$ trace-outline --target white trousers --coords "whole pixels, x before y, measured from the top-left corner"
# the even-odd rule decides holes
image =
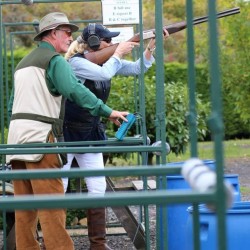
[[[90,170],[99,169],[104,169],[103,154],[101,153],[85,153],[83,154],[67,154],[67,158],[68,162],[67,164],[63,166],[62,170],[69,170],[71,167],[72,162],[74,158],[75,157],[80,169],[92,169]],[[94,177],[86,177],[85,180],[89,194],[104,194],[106,190],[106,181],[105,176],[98,176]],[[64,192],[66,192],[68,185],[68,179],[67,177],[63,177],[62,179],[64,187]]]

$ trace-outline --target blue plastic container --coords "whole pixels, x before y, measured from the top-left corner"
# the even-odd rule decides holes
[[[250,249],[250,238],[249,234],[250,230],[250,202],[243,201],[239,202],[235,202],[232,208],[227,211],[226,218],[227,244],[227,250],[246,250]],[[205,205],[199,205],[200,219],[200,238],[201,250],[220,250],[217,246],[217,217],[214,213],[207,209]],[[189,215],[187,223],[187,236],[185,246],[181,249],[186,250],[193,250],[193,226],[192,217],[193,207],[189,207],[188,210]]]
[[[192,205],[188,203],[186,204],[168,205],[167,209],[168,221],[168,249],[175,250],[183,250],[183,246],[185,242],[186,236],[186,230],[188,215],[187,208]],[[184,189],[191,189],[189,185],[184,178],[180,175],[176,175],[174,176],[167,176],[167,189],[175,190]],[[230,182],[233,186],[235,191],[234,196],[236,201],[240,201],[241,199],[238,175],[233,175],[229,174],[224,176],[226,180]],[[160,235],[161,233],[160,242],[160,249],[163,249],[163,241],[166,239],[163,235],[163,214],[160,208]],[[214,161],[210,160],[206,160],[202,161],[212,170],[215,170],[215,166]],[[184,162],[177,162],[175,163],[170,163],[166,165],[173,166],[181,166]]]

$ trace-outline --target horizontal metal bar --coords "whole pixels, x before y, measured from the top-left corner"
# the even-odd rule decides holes
[[[15,35],[30,34],[38,34],[34,31],[16,31],[12,32],[10,32],[8,33],[12,36]]]
[[[94,170],[84,169],[71,169],[67,171],[59,169],[55,170],[48,169],[46,170],[24,170],[4,171],[0,171],[0,180],[4,180],[33,179],[54,178],[58,178],[63,176],[71,178],[79,177],[100,176],[111,176],[115,177],[120,176],[156,176],[175,175],[179,175],[181,170],[181,166],[168,166],[145,166],[137,167],[139,166],[125,167],[105,167],[105,169]]]
[[[200,203],[215,202],[215,191],[210,191],[202,193],[190,190],[180,190],[176,191],[172,190],[157,190],[155,191],[143,191],[119,192],[115,193],[111,192],[108,192],[103,195],[99,195],[77,194],[64,195],[52,196],[51,195],[23,196],[22,197],[18,196],[13,197],[7,196],[2,196],[0,199],[0,206],[1,210],[7,211],[15,209],[16,210],[32,209],[57,208],[84,208],[105,207],[103,206],[113,207],[135,205],[152,205],[150,204],[160,205],[178,203],[194,203],[192,202]]]
[[[149,152],[162,151],[162,147],[142,146],[113,146],[115,147],[108,146],[104,147],[100,146],[96,147],[65,147],[61,148],[57,147],[57,148],[52,147],[42,148],[24,148],[26,149],[18,148],[14,148],[0,149],[0,154],[9,155],[16,154],[14,155],[29,154],[41,154],[68,153],[84,153],[89,152],[93,153],[106,152],[115,152],[119,153],[132,152]]]
[[[33,0],[33,4],[40,3],[56,3],[73,2],[102,2],[99,0]],[[0,5],[17,4],[22,4],[24,3],[20,0],[18,1],[0,1]]]
[[[16,26],[31,25],[33,26],[37,24],[38,23],[30,22],[21,22],[5,23],[3,21],[2,25],[5,26]],[[88,20],[70,20],[70,23],[83,23],[96,22],[94,23],[102,22],[102,20],[100,19],[90,19]]]
[[[65,146],[73,146],[92,145],[117,145],[115,146],[122,145],[129,145],[133,144],[138,145],[143,143],[143,139],[140,137],[141,138],[129,137],[125,137],[123,141],[119,141],[115,138],[109,138],[108,140],[102,141],[84,141],[68,142],[48,143],[36,143],[16,144],[0,144],[0,149],[3,148],[29,148],[46,147]]]

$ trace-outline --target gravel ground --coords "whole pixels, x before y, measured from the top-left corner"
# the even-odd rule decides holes
[[[107,235],[107,243],[109,247],[115,250],[136,250],[132,241],[124,232],[119,233],[119,232],[114,235],[109,235],[109,233]],[[155,246],[155,224],[156,220],[155,215],[155,206],[150,206],[149,208],[149,212],[151,217],[150,226],[150,238],[152,250],[156,249]],[[89,237],[86,236],[82,237],[73,237],[74,244],[75,246],[75,250],[85,250],[89,249],[89,243],[88,238]],[[112,225],[112,223],[116,224],[120,222],[119,221],[114,213],[111,208],[107,208],[107,223],[111,225]],[[131,206],[130,209],[136,218],[138,218],[138,215],[139,211],[137,206]],[[109,228],[108,230],[107,228],[107,232],[109,232]]]
[[[234,159],[225,162],[225,174],[237,174],[239,177],[239,182],[241,190],[241,197],[242,201],[250,201],[250,158],[244,158],[242,159]],[[133,243],[129,237],[124,233],[118,233],[114,235],[107,235],[107,240],[108,244],[112,249],[117,250],[135,250]],[[150,226],[150,242],[151,250],[156,250],[156,243],[155,241],[156,237],[155,233],[156,233],[155,227],[156,223],[156,211],[155,206],[149,206]],[[72,236],[73,242],[74,240],[75,250],[87,250],[89,247],[89,243],[88,238],[85,234],[80,236]],[[113,212],[111,208],[107,208],[107,223],[119,223],[118,219]],[[139,218],[138,217],[139,210],[137,206],[131,206],[130,209],[133,214],[134,214],[135,218]],[[0,248],[2,243],[2,234],[0,231]],[[128,178],[125,182],[128,183]]]

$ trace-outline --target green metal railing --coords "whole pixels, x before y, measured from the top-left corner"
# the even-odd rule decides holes
[[[119,142],[112,138],[105,142],[105,146],[93,147],[81,146],[90,144],[95,145],[103,144],[103,142],[83,142],[47,144],[37,143],[26,145],[4,145],[4,134],[3,130],[6,125],[4,121],[4,96],[9,96],[8,89],[9,76],[8,71],[6,36],[6,27],[21,25],[34,25],[34,23],[2,23],[2,6],[10,4],[22,4],[22,1],[0,1],[0,38],[2,42],[0,52],[0,79],[1,129],[1,136],[0,155],[4,156],[8,154],[57,153],[112,152],[137,152],[141,162],[140,166],[108,168],[101,170],[80,170],[72,169],[68,171],[57,170],[45,171],[0,171],[0,180],[33,179],[67,177],[71,178],[93,176],[111,176],[115,177],[126,176],[138,176],[142,177],[144,188],[142,192],[107,193],[101,197],[92,197],[85,194],[73,194],[62,196],[36,196],[10,197],[5,194],[5,186],[3,191],[3,195],[0,199],[0,207],[3,212],[4,230],[4,249],[6,249],[6,211],[18,209],[65,208],[85,208],[102,206],[119,206],[140,205],[145,209],[142,218],[145,222],[146,244],[146,249],[150,250],[149,223],[148,205],[155,204],[157,208],[157,226],[156,231],[157,249],[160,249],[160,219],[162,223],[163,250],[168,249],[167,208],[169,204],[192,203],[194,210],[193,216],[194,232],[194,250],[200,250],[199,229],[199,203],[215,203],[217,208],[218,249],[223,250],[227,249],[226,239],[225,202],[223,179],[224,156],[223,151],[223,131],[220,76],[219,72],[218,43],[216,20],[216,1],[208,0],[209,22],[209,60],[210,70],[212,111],[208,121],[214,143],[214,154],[217,177],[217,188],[202,194],[193,190],[185,191],[167,190],[167,179],[162,176],[180,174],[181,167],[166,166],[166,150],[164,146],[166,141],[166,114],[165,105],[164,86],[164,62],[163,39],[156,39],[156,105],[155,110],[156,140],[162,141],[162,146],[152,147],[146,144],[146,119],[142,120],[141,138],[127,138],[123,141]],[[188,77],[189,99],[189,112],[187,116],[190,130],[191,157],[198,157],[197,141],[196,108],[196,96],[194,38],[192,21],[193,17],[193,0],[186,0],[187,26]],[[155,26],[156,37],[162,37],[163,9],[163,1],[157,0],[155,4]],[[139,78],[138,92],[139,96],[139,111],[144,118],[146,107],[145,100],[144,76],[143,73]],[[147,154],[158,150],[161,152],[161,157],[157,156],[157,165],[152,167],[147,166]],[[147,191],[147,176],[156,176],[157,191]],[[96,0],[35,1],[34,4],[45,3],[76,2],[101,2]],[[22,32],[12,32],[8,34],[10,38],[10,49],[13,57],[13,36],[19,34],[33,34],[35,31],[26,31]],[[139,32],[143,34],[143,1],[139,0],[140,18]],[[141,59],[143,53],[142,38],[139,53]],[[162,211],[162,218],[159,211],[161,207]],[[5,75],[5,85],[2,83]],[[12,67],[15,62],[11,61]],[[76,22],[86,22],[78,20]]]

